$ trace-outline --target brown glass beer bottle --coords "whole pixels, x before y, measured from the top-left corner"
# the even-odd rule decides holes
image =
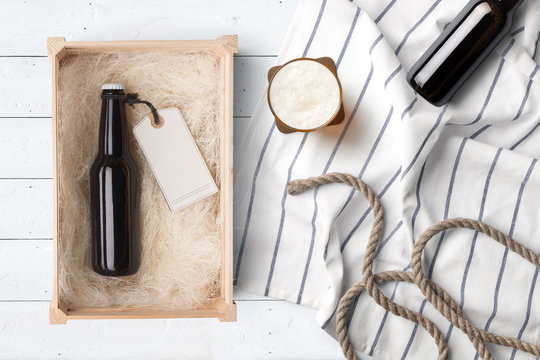
[[[515,11],[524,0],[472,0],[446,28],[434,43],[410,70],[407,78],[412,87],[423,97],[431,103],[437,106],[445,105],[463,84],[510,30]]]
[[[125,112],[123,84],[103,84],[102,89],[102,103],[99,136],[99,144],[98,153],[90,171],[90,193],[92,237],[92,262],[93,270],[101,275],[112,276],[130,275],[137,272],[140,260],[139,217],[139,210],[137,194],[138,180],[138,172],[136,164],[130,153],[128,129]]]

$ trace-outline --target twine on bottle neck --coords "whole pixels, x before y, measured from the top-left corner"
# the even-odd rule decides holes
[[[129,93],[124,96],[124,102],[126,103],[133,108],[135,104],[144,104],[148,106],[153,116],[155,126],[159,126],[161,122],[159,115],[155,107],[148,101],[139,99],[139,97],[138,93]]]

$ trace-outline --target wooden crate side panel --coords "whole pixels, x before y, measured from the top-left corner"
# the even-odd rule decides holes
[[[224,321],[236,321],[236,304],[226,304],[221,298],[216,300],[199,308],[188,310],[167,310],[151,308],[83,308],[71,308],[64,314],[68,320],[93,319],[150,319],[173,318],[217,318]]]
[[[163,40],[135,41],[114,41],[92,42],[65,42],[65,50],[70,53],[81,53],[90,52],[92,53],[108,51],[126,51],[149,50],[155,50],[171,48],[178,49],[202,49],[206,48],[213,49],[223,46],[223,43],[227,43],[231,40],[221,40],[224,38],[235,37],[235,35],[227,35],[214,40]]]
[[[60,309],[58,287],[58,267],[59,263],[58,240],[58,204],[57,200],[58,196],[57,145],[56,147],[57,133],[57,101],[58,75],[60,58],[65,52],[65,38],[48,38],[47,43],[48,55],[51,61],[52,75],[52,119],[53,173],[53,264],[53,293],[49,313],[49,320],[51,324],[65,324],[66,320],[65,313]]]
[[[219,51],[223,57],[224,94],[221,105],[223,114],[221,147],[222,161],[221,169],[222,179],[221,190],[222,188],[220,207],[224,218],[223,231],[222,264],[222,279],[221,288],[222,296],[226,304],[233,304],[233,226],[232,222],[233,218],[233,84],[233,54],[237,52],[238,46],[238,40],[236,35],[227,35],[219,38],[221,45]],[[236,313],[234,317],[236,320]]]

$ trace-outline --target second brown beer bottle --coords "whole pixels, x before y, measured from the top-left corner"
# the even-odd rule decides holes
[[[93,270],[101,275],[112,276],[130,275],[136,273],[139,267],[140,260],[139,211],[137,191],[138,187],[138,170],[130,151],[128,129],[125,111],[124,98],[124,84],[104,84],[102,88],[102,103],[99,134],[99,144],[98,153],[90,171],[90,189],[92,240],[92,262]]]
[[[408,75],[408,80],[412,87],[423,97],[436,106],[441,106],[449,102],[456,92],[510,30],[515,11],[524,0],[471,0],[455,19],[448,25],[439,37],[411,69]]]

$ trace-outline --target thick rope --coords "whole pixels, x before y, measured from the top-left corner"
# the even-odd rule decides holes
[[[494,360],[485,343],[487,342],[517,349],[540,357],[540,347],[515,338],[502,336],[479,329],[469,321],[462,310],[446,291],[425,276],[422,267],[422,254],[427,243],[437,234],[453,228],[465,228],[484,233],[540,269],[540,257],[531,250],[521,245],[502,232],[480,221],[460,218],[444,220],[427,229],[420,237],[414,246],[411,264],[411,271],[390,271],[374,274],[373,265],[376,255],[376,251],[383,229],[384,222],[383,211],[378,196],[361,180],[351,175],[339,173],[331,173],[317,177],[289,182],[286,189],[290,195],[297,195],[316,187],[331,183],[341,183],[354,187],[367,199],[373,211],[374,220],[365,253],[362,271],[362,279],[350,288],[340,300],[336,315],[337,335],[345,357],[349,360],[359,360],[348,337],[348,322],[351,305],[364,289],[372,299],[383,308],[396,315],[412,321],[426,329],[437,345],[439,360],[447,360],[449,351],[443,335],[433,322],[423,315],[397,304],[384,295],[377,285],[382,283],[399,281],[416,284],[430,303],[455,326],[463,331],[468,337],[481,358],[485,360]]]

